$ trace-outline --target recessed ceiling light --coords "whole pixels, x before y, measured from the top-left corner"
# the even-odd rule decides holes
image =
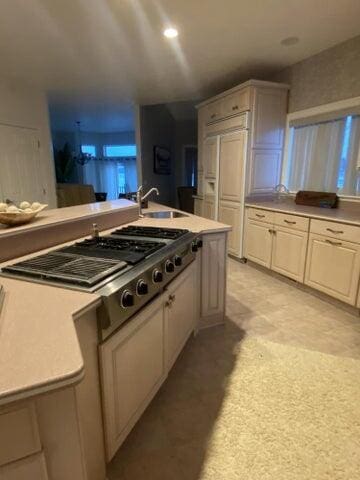
[[[295,36],[290,36],[292,37],[288,37],[280,41],[281,45],[286,46],[291,46],[297,44],[299,42],[299,38]]]
[[[170,27],[171,28],[167,28],[163,31],[163,35],[168,38],[174,38],[178,36],[178,32],[176,28]]]

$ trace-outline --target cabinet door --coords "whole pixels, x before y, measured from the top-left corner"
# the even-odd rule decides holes
[[[171,368],[191,333],[196,328],[196,314],[197,310],[196,297],[199,293],[197,282],[197,278],[196,263],[194,261],[171,285],[171,286],[166,292],[167,299],[165,305],[166,327],[166,348],[167,368]]]
[[[204,148],[205,126],[205,111],[206,107],[201,107],[198,111],[198,172],[203,172],[204,167],[203,164],[203,159],[204,153],[203,146]]]
[[[228,225],[232,225],[232,229],[228,235],[228,251],[235,255],[240,255],[241,226],[241,208],[240,204],[233,202],[228,202],[220,201],[219,206],[219,210],[218,221]]]
[[[350,304],[355,305],[356,297],[358,286],[360,270],[360,245],[349,242],[337,240],[314,234],[310,234],[309,239],[309,244],[306,268],[305,283],[310,286],[321,291]]]
[[[164,318],[163,297],[161,296],[100,346],[100,356],[102,380],[105,431],[107,459],[111,459],[159,388],[166,375],[164,348]]]
[[[245,226],[244,249],[244,256],[250,260],[266,267],[270,269],[271,262],[272,240],[272,225],[255,221],[248,218]]]
[[[299,282],[303,282],[304,276],[305,265],[308,234],[307,232],[298,231],[294,229],[289,229],[281,227],[274,227],[274,231],[272,247],[272,261],[271,268],[275,271]]]
[[[222,100],[222,116],[225,117],[232,116],[244,111],[250,110],[250,88],[245,88],[226,96]]]
[[[201,278],[201,322],[202,326],[207,326],[214,323],[222,323],[224,319],[225,307],[225,292],[226,270],[226,233],[220,233],[216,234],[208,234],[203,236],[203,247],[201,253],[201,261],[202,265]]]
[[[264,88],[255,88],[255,102],[254,106],[252,138],[252,148],[271,149],[282,149],[285,124],[286,120],[287,96],[287,91],[282,89]]]
[[[280,174],[282,154],[282,150],[252,150],[250,154],[249,172],[248,193],[262,193],[273,192],[274,188],[280,181]]]
[[[220,151],[219,160],[220,164],[219,185],[219,189],[220,199],[234,201],[242,201],[243,197],[244,169],[246,154],[246,148],[247,130],[236,132],[221,136],[220,141]]]
[[[194,201],[194,214],[198,216],[203,216],[203,199],[195,198]]]
[[[222,99],[216,101],[214,101],[208,104],[205,108],[205,115],[204,113],[205,119],[205,123],[210,123],[219,120],[222,116]]]
[[[0,468],[0,480],[47,480],[48,478],[47,470],[44,456],[42,452],[37,454],[36,454],[14,462],[7,464]]]
[[[205,197],[203,201],[203,217],[213,220],[215,220],[215,201],[214,197],[206,196]]]
[[[204,142],[204,153],[203,157],[204,167],[204,173],[206,178],[214,178],[216,177],[218,157],[218,137],[208,137]]]

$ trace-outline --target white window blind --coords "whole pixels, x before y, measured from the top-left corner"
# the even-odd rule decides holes
[[[290,127],[289,156],[286,173],[286,182],[290,191],[307,190],[336,192],[348,195],[358,195],[358,179],[360,167],[359,149],[360,131],[360,117],[350,115],[330,120],[314,122],[307,124],[303,121]]]

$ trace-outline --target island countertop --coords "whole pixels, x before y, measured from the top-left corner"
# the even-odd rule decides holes
[[[0,405],[48,391],[78,383],[84,375],[84,364],[75,328],[74,321],[86,312],[100,305],[101,297],[95,293],[89,293],[3,277],[0,277],[0,284],[4,286],[5,298],[0,318]],[[230,231],[230,226],[190,214],[185,217],[165,219],[142,218],[132,222],[119,222],[119,226],[126,224],[133,224],[150,226],[188,229],[196,233],[212,233]],[[168,207],[151,203],[146,211],[154,211],[175,210]],[[21,259],[28,258],[62,246],[61,245],[27,255]],[[104,234],[109,233],[113,228],[101,232]],[[14,262],[0,263],[0,267]]]

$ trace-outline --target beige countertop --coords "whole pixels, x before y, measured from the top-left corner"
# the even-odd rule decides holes
[[[134,202],[124,199],[123,199],[104,202],[100,202],[89,204],[63,208],[46,210],[42,211],[34,220],[27,224],[13,227],[7,227],[6,225],[0,224],[0,236],[12,235],[16,233],[39,229],[49,226],[68,222],[76,219],[95,218],[100,215],[134,208]]]
[[[5,298],[0,317],[0,405],[79,382],[84,374],[84,364],[74,324],[75,318],[96,307],[101,303],[101,298],[95,293],[88,293],[1,277],[0,282],[4,286]],[[188,229],[196,233],[211,233],[231,230],[229,226],[190,214],[186,217],[171,219],[156,219],[144,218],[130,223],[151,226]],[[173,210],[167,207],[151,203],[146,211]],[[85,216],[92,210],[82,206]],[[29,258],[44,251],[28,255],[21,258]],[[13,259],[5,263],[14,263]],[[109,233],[113,228],[102,233]],[[59,248],[59,245],[50,249]]]
[[[342,208],[329,209],[317,207],[300,205],[295,204],[295,202],[289,202],[263,201],[250,200],[246,202],[244,206],[287,213],[330,221],[334,221],[348,224],[360,226],[360,205],[358,210]]]

